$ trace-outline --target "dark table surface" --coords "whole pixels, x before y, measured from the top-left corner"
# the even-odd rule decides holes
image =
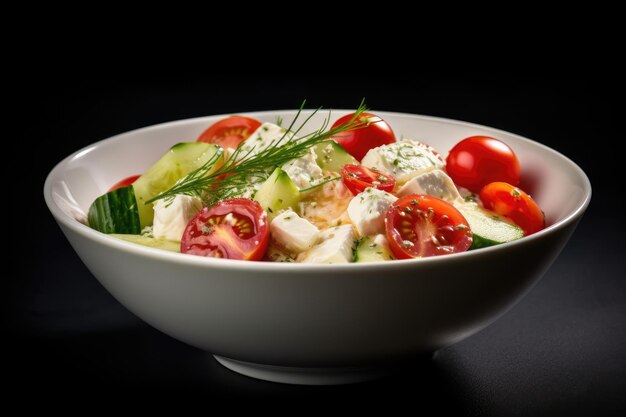
[[[487,74],[456,77],[432,74],[401,74],[384,83],[373,77],[351,80],[330,77],[252,76],[243,73],[201,77],[122,79],[59,79],[36,91],[37,102],[19,103],[36,110],[37,117],[19,121],[24,128],[18,143],[36,143],[35,166],[32,176],[33,201],[28,209],[38,232],[28,237],[28,247],[36,247],[37,262],[21,264],[12,277],[11,356],[5,356],[13,393],[39,398],[45,394],[113,399],[145,391],[162,400],[169,398],[244,404],[296,402],[307,407],[333,403],[370,409],[409,405],[412,410],[432,409],[464,415],[608,415],[626,411],[626,293],[623,238],[623,186],[619,184],[619,156],[610,146],[624,139],[616,127],[617,111],[606,98],[609,83],[588,78],[533,77]],[[319,387],[288,386],[249,379],[222,368],[209,354],[179,342],[146,325],[111,297],[81,263],[48,213],[41,195],[45,175],[62,157],[94,141],[135,128],[176,119],[213,114],[296,107],[304,97],[313,106],[354,108],[363,96],[372,109],[418,113],[467,120],[518,133],[553,147],[576,161],[589,175],[595,192],[588,211],[568,245],[548,273],[525,298],[491,326],[456,345],[442,349],[434,359],[419,361],[399,374],[376,381],[349,386]],[[25,222],[11,224],[16,233],[23,233]]]

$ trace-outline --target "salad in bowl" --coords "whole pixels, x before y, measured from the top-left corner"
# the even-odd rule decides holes
[[[229,369],[261,379],[300,384],[330,384],[356,382],[381,376],[401,362],[463,340],[493,322],[533,287],[559,255],[591,200],[591,186],[585,173],[567,157],[533,140],[486,126],[421,115],[376,111],[369,115],[362,106],[356,110],[337,110],[338,117],[307,109],[264,111],[233,116],[219,115],[177,121],[142,128],[91,144],[66,157],[49,173],[44,188],[45,203],[85,266],[118,301],[147,323],[174,338],[208,352]]]
[[[197,256],[243,260],[327,264],[386,261],[445,255],[511,242],[545,228],[544,214],[531,196],[518,187],[521,175],[520,163],[513,149],[503,141],[486,135],[461,138],[445,157],[421,139],[421,133],[417,131],[406,137],[396,137],[393,127],[361,105],[355,112],[339,117],[331,126],[329,117],[307,133],[303,133],[312,116],[302,117],[300,111],[290,124],[283,126],[282,120],[263,122],[248,116],[230,116],[213,123],[192,141],[175,144],[145,172],[121,180],[93,202],[88,211],[87,222],[90,227],[118,238],[144,245]]]

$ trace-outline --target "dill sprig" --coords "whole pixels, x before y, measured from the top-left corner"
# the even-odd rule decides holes
[[[167,198],[172,199],[177,193],[202,197],[209,207],[223,199],[236,196],[252,184],[265,181],[274,169],[303,156],[308,152],[310,148],[327,139],[346,131],[365,127],[369,122],[359,120],[359,116],[367,110],[363,100],[351,118],[343,124],[327,130],[330,118],[330,112],[323,122],[320,128],[309,134],[300,137],[296,136],[321,108],[315,110],[296,128],[296,123],[300,116],[307,101],[303,101],[293,120],[281,138],[273,142],[265,148],[253,155],[256,146],[249,149],[242,146],[243,142],[226,160],[221,167],[214,170],[215,165],[219,162],[225,151],[220,147],[214,156],[200,167],[178,181],[174,186],[152,198],[146,202],[151,203],[157,200]]]
[[[300,193],[304,193],[312,190],[322,186],[330,182],[336,181],[341,179],[342,177],[340,176],[336,176],[338,177],[328,177],[322,178],[320,182],[318,182],[311,186],[307,188],[301,189],[299,191]]]

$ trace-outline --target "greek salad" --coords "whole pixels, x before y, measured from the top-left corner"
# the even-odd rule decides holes
[[[176,144],[144,173],[123,179],[92,203],[88,213],[88,226],[118,238],[144,245],[199,256],[242,260],[333,264],[338,263],[385,261],[451,254],[509,242],[534,233],[545,227],[544,214],[530,196],[518,187],[521,171],[517,155],[507,144],[493,137],[473,136],[460,140],[445,157],[420,139],[396,137],[390,125],[361,105],[354,113],[341,117],[331,125],[329,118],[311,133],[302,133],[310,118],[298,114],[288,126],[280,120],[270,123],[243,116],[227,117],[209,126],[195,141]]]

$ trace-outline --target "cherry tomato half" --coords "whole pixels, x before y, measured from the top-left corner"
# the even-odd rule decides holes
[[[211,143],[218,145],[224,148],[237,148],[239,144],[249,137],[253,132],[261,126],[261,122],[253,118],[242,116],[230,116],[215,123],[206,129],[199,137],[196,141]]]
[[[516,224],[524,230],[525,235],[530,235],[545,228],[545,218],[544,214],[537,204],[528,194],[516,187],[504,182],[494,182],[485,186],[480,192],[480,199],[485,207],[511,219]]]
[[[456,144],[449,152],[446,169],[448,174],[458,186],[464,187],[475,193],[480,192],[481,188],[492,182],[501,181],[515,185],[519,183],[521,172],[519,161],[513,150],[505,143],[497,139],[484,136],[473,136],[465,139]]]
[[[389,174],[360,165],[352,164],[344,164],[341,171],[342,180],[345,186],[355,195],[359,194],[369,187],[373,187],[383,191],[390,192],[394,189],[396,182],[395,178]]]
[[[421,194],[403,196],[387,209],[385,220],[386,233],[390,248],[394,255],[399,259],[435,256],[467,251],[472,243],[472,234],[467,221],[461,213],[453,206],[445,201],[435,197]]]
[[[357,121],[363,121],[367,122],[367,126],[358,129],[345,131],[331,138],[344,148],[349,153],[359,161],[363,160],[362,159],[369,150],[387,144],[392,143],[396,141],[395,136],[389,124],[379,117],[370,113],[363,112],[359,117]],[[354,113],[339,118],[332,126],[334,128],[347,122],[353,117]]]
[[[269,237],[269,231],[266,213],[258,203],[252,200],[244,198],[233,198],[223,200],[210,208],[205,208],[189,221],[181,240],[181,252],[201,256],[245,260],[261,260],[267,248]]]
[[[126,178],[118,182],[111,187],[108,191],[108,192],[116,190],[116,189],[131,185],[141,176],[139,175],[134,175]]]

